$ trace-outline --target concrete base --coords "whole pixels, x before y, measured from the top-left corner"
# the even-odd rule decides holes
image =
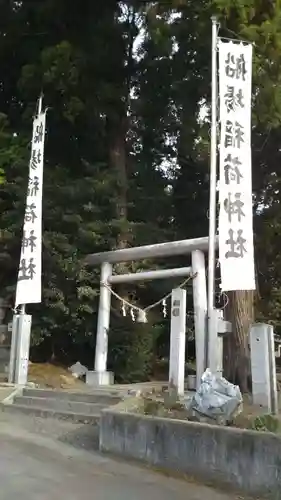
[[[93,387],[106,386],[113,385],[114,383],[114,373],[112,372],[107,372],[109,371],[104,372],[88,371],[86,374],[86,384]]]

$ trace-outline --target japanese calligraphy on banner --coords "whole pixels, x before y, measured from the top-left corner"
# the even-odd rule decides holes
[[[222,291],[245,290],[255,290],[255,279],[253,233],[252,192],[251,140],[252,45],[247,44],[219,41],[219,87],[220,109],[220,165],[219,198],[220,209],[219,216],[219,248]]]
[[[42,257],[42,202],[43,180],[44,148],[45,133],[46,113],[42,112],[34,119],[33,126],[33,130],[31,154],[30,162],[25,214],[24,219],[22,243],[15,304],[16,307],[21,304],[36,303],[41,303],[41,269],[42,265],[41,261]]]

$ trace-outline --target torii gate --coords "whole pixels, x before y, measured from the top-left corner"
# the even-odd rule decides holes
[[[108,333],[110,322],[111,291],[110,286],[123,283],[188,276],[193,276],[193,296],[195,331],[197,386],[206,367],[211,364],[207,358],[207,350],[216,353],[216,339],[208,340],[207,331],[207,296],[206,279],[205,258],[204,254],[208,249],[209,237],[176,241],[104,252],[88,255],[85,262],[90,265],[101,265],[100,294],[98,316],[94,371],[88,373],[87,382],[91,385],[108,385],[113,383],[113,374],[107,371],[108,341]],[[116,275],[112,274],[112,265],[117,263],[147,259],[152,259],[191,254],[191,266],[164,270],[158,270]],[[214,349],[207,349],[209,343],[214,344]]]

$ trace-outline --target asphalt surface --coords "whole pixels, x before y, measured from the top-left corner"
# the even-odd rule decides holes
[[[25,500],[139,500],[147,499],[160,500],[233,500],[242,497],[224,493],[183,480],[171,478],[137,465],[128,463],[102,455],[96,450],[97,440],[97,434],[91,426],[80,426],[64,422],[59,422],[48,419],[34,419],[23,415],[12,415],[0,413],[0,482],[1,486],[0,495],[1,500],[10,500],[18,498]]]

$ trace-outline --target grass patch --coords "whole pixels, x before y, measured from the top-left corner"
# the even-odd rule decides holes
[[[238,415],[234,421],[233,426],[246,429],[253,430],[261,432],[269,432],[279,434],[281,431],[281,421],[279,416],[269,414],[261,415],[247,415],[243,414]]]

